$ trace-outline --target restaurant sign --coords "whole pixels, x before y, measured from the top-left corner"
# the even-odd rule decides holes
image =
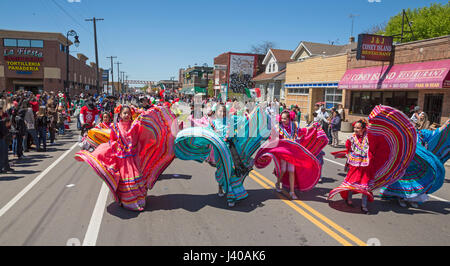
[[[39,72],[41,69],[41,65],[43,61],[43,52],[38,50],[34,50],[23,48],[18,48],[14,49],[4,49],[3,56],[9,71],[14,71],[18,74],[31,74],[35,72]]]
[[[358,36],[357,57],[356,55],[357,60],[363,60],[384,61],[390,61],[393,57],[393,37],[389,36],[374,35],[368,34],[359,34]]]
[[[366,68],[348,69],[338,84],[338,89],[396,89],[427,89],[446,88],[450,87],[450,59],[445,60],[431,61],[427,62],[408,64],[404,64],[389,66],[381,66]]]

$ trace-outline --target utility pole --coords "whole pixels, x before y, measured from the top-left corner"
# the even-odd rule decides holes
[[[116,62],[117,66],[117,68],[118,82],[119,86],[118,91],[120,92],[122,88],[120,80],[120,74],[119,65],[123,63],[119,62]]]
[[[85,19],[85,21],[93,21],[94,31],[95,50],[96,60],[96,81],[96,86],[97,94],[99,94],[99,72],[98,55],[97,40],[96,25],[96,21],[101,21],[105,20],[101,18],[100,19],[93,17],[93,19]]]
[[[125,85],[124,80],[125,72],[123,71],[121,71],[121,77],[122,83],[121,84],[122,88],[121,92],[124,93],[124,92],[125,88],[124,90]]]
[[[354,18],[360,15],[352,14],[351,14],[350,13],[349,18],[351,18],[352,22],[351,27],[351,37],[353,37],[354,22]]]
[[[112,94],[114,97],[114,91],[115,93],[114,86],[114,82],[113,67],[113,58],[118,58],[115,56],[110,56],[106,58],[110,58],[111,60],[111,68],[112,84]]]

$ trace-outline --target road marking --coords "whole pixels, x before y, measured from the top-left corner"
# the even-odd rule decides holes
[[[65,186],[68,188],[70,188],[75,186],[75,184],[70,184]]]
[[[437,200],[442,201],[446,203],[450,204],[450,201],[447,200],[436,196],[432,195],[429,194],[428,196]]]
[[[46,169],[40,174],[21,191],[10,201],[1,209],[0,210],[0,217],[1,217],[16,203],[29,191],[50,171],[62,160],[76,147],[78,146],[78,143],[76,143],[60,157],[55,161]]]
[[[345,167],[345,165],[341,163],[328,159],[324,157],[323,159],[326,161],[339,165]]]
[[[298,200],[290,201],[292,200],[286,200],[285,203],[292,207],[292,205],[296,206],[295,210],[301,209],[291,202],[295,202],[308,211],[313,215],[320,219],[327,224],[357,244],[361,246],[366,246],[366,243],[361,240],[323,215],[302,201]],[[302,210],[300,213],[317,226],[326,232],[331,236],[340,242],[341,244],[346,245],[351,244],[344,240],[338,235],[334,232],[312,217],[307,214],[311,219],[307,217],[302,213],[306,213]],[[261,174],[254,170],[250,173],[254,175],[252,178],[256,181],[255,178],[259,180],[258,177],[264,181],[260,182],[265,182],[272,187],[266,186],[262,186],[268,189],[273,189],[276,185]],[[283,191],[283,194],[287,196],[287,192]],[[287,198],[280,195],[279,194],[280,199],[282,197],[285,199]],[[258,180],[257,182],[261,184]]]
[[[436,196],[429,194],[428,195],[428,196],[437,200],[450,204],[450,201]],[[325,160],[332,163],[345,167],[345,165],[335,161],[325,158],[322,158]]]
[[[79,239],[77,238],[73,238],[69,239],[66,243],[66,246],[81,246],[81,243]]]
[[[329,235],[340,243],[345,246],[352,246],[352,244],[347,241],[331,230],[319,221],[307,213],[289,200],[285,197],[279,194],[280,199],[286,204],[292,208],[303,216],[310,221]],[[248,175],[256,182],[266,189],[272,189],[268,185],[264,183],[251,173]]]
[[[106,184],[103,182],[96,204],[94,208],[86,234],[83,242],[83,246],[95,246],[97,241],[99,231],[106,204],[109,189]]]

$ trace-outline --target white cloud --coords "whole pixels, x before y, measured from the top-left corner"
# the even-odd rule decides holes
[[[375,2],[379,3],[382,1],[380,0],[368,0],[369,3],[374,3]]]
[[[82,1],[80,0],[66,0],[70,3],[79,3]],[[369,0],[369,1],[370,1],[371,0]]]

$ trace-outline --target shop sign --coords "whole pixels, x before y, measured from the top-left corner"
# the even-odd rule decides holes
[[[390,61],[393,57],[393,49],[394,51],[393,42],[393,37],[389,36],[374,35],[368,34],[359,34],[358,36],[357,57],[356,55],[357,60],[362,60],[385,61]]]
[[[5,57],[10,56],[30,56],[34,57],[41,58],[43,57],[43,53],[42,51],[34,50],[23,48],[18,48],[16,49],[4,49],[4,55]]]
[[[36,72],[40,70],[39,68],[41,65],[41,63],[39,62],[33,62],[13,61],[7,61],[8,70],[18,72],[18,74],[31,74],[32,72]]]
[[[351,69],[346,71],[339,83],[338,89],[422,89],[445,88],[449,86],[448,81],[450,78],[450,59],[445,60],[433,61],[419,63],[405,64],[389,66],[384,66],[365,68]]]

